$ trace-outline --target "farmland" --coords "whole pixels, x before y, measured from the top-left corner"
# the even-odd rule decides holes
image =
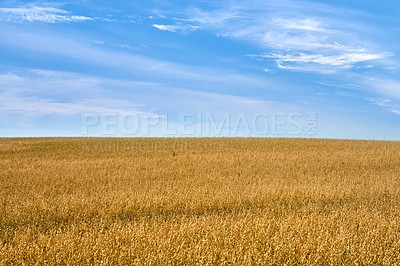
[[[174,264],[283,264],[400,264],[400,142],[347,140],[259,138],[11,138],[0,140],[0,264]]]

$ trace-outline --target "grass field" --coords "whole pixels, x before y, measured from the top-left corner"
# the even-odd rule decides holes
[[[400,142],[298,139],[220,138],[119,139],[107,138],[33,138],[29,139],[0,139],[0,264],[60,263],[65,264],[226,264],[400,264]]]

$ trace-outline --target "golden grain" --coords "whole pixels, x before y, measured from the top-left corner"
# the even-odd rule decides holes
[[[0,264],[224,264],[400,264],[400,142],[339,140],[235,138],[169,138],[135,138],[131,139],[105,138],[29,138],[23,139],[0,139]]]

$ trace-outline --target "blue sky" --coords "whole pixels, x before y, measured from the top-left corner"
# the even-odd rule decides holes
[[[210,1],[105,1],[100,0],[50,1],[24,1],[4,0],[0,5],[0,136],[8,137],[25,136],[227,136],[308,137],[400,140],[400,17],[400,2],[395,0],[369,1],[354,0],[308,1],[260,1]]]

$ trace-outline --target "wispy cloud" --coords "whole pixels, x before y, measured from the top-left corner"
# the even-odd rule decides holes
[[[365,87],[371,88],[374,92],[378,93],[381,95],[386,95],[384,96],[389,97],[392,99],[400,100],[400,82],[399,80],[391,79],[387,79],[370,77],[370,78],[365,79],[363,82]]]
[[[389,99],[375,98],[367,98],[367,100],[374,104],[382,107],[386,107],[391,104],[391,101]]]
[[[400,115],[400,109],[395,109],[397,110],[391,110],[391,114],[392,113],[399,115]]]
[[[154,116],[154,113],[144,110],[140,104],[125,99],[121,99],[114,97],[108,97],[106,91],[101,87],[107,84],[114,84],[114,86],[121,86],[120,81],[103,79],[80,75],[72,73],[41,70],[29,70],[22,73],[14,73],[0,74],[0,113],[5,114],[17,114],[34,116],[49,115],[75,115],[85,113],[108,113],[131,114],[146,116]],[[152,86],[155,84],[141,82],[125,81],[123,85],[141,87]],[[75,96],[66,96],[73,92]],[[59,101],[62,95],[63,100]]]
[[[30,6],[28,7],[2,8],[0,8],[0,20],[3,21],[16,23],[29,22],[57,23],[68,22],[77,22],[94,20],[93,18],[85,16],[77,15],[73,15],[69,12],[65,10],[53,7]]]
[[[400,80],[377,78],[371,77],[363,81],[364,86],[368,88],[373,92],[381,96],[379,97],[373,97],[367,98],[368,101],[383,108],[387,111],[393,114],[400,115]]]
[[[372,103],[372,104],[377,105],[383,108],[390,113],[398,115],[400,115],[400,106],[395,104],[390,100],[385,98],[368,98],[366,99]]]
[[[144,117],[162,117],[164,113],[178,113],[191,112],[196,113],[207,112],[217,116],[226,113],[235,114],[243,113],[247,115],[276,112],[298,112],[304,109],[299,109],[297,105],[270,100],[239,96],[222,93],[198,91],[185,88],[178,88],[163,84],[159,84],[140,81],[126,80],[117,80],[65,72],[30,69],[26,70],[0,74],[0,115],[21,115],[27,117],[39,117],[45,115],[57,115],[70,116],[88,113],[117,113],[121,115],[132,115]],[[121,95],[114,92],[122,89],[130,92]]]
[[[47,115],[73,115],[85,113],[115,113],[133,115],[154,116],[154,114],[136,111],[134,108],[126,109],[119,106],[123,105],[128,106],[129,102],[120,100],[116,100],[105,98],[94,99],[77,101],[65,103],[66,102],[58,102],[51,99],[44,99],[36,97],[23,97],[8,95],[2,95],[3,100],[0,104],[0,110],[2,113],[28,115],[34,116]],[[104,106],[105,103],[111,107]]]
[[[315,32],[322,32],[329,33],[333,31],[324,27],[321,22],[313,18],[299,19],[285,19],[277,17],[278,18],[273,18],[273,22],[278,25],[279,25],[283,28],[299,30]]]
[[[213,68],[173,62],[141,55],[131,51],[112,49],[103,46],[93,45],[92,41],[88,42],[71,36],[60,34],[54,31],[45,33],[32,31],[27,35],[22,35],[11,28],[0,28],[0,44],[17,48],[27,53],[39,53],[46,56],[57,57],[62,59],[66,58],[70,58],[82,64],[92,65],[115,69],[119,69],[130,73],[134,76],[138,75],[147,77],[151,80],[157,82],[162,81],[172,83],[176,86],[182,86],[182,84],[190,88],[204,89],[205,87],[210,90],[214,88],[237,88],[245,86],[254,86],[254,88],[265,88],[268,83],[268,88],[281,87],[285,86],[264,77],[259,77],[247,74],[230,73],[230,70]]]
[[[180,19],[181,21],[185,21],[192,22],[198,24],[203,25],[207,28],[211,27],[216,28],[223,26],[232,21],[236,19],[245,18],[241,11],[242,7],[239,5],[233,5],[223,9],[217,9],[209,11],[204,11],[198,8],[192,8],[187,11],[190,15],[186,18]]]
[[[331,73],[335,73],[340,70],[343,70],[351,68],[356,64],[362,62],[383,58],[389,56],[385,53],[378,54],[370,53],[345,53],[334,55],[315,54],[311,54],[299,53],[295,54],[273,53],[265,55],[259,55],[258,57],[274,59],[280,69],[285,69],[301,71],[309,71],[323,73],[327,74]]]
[[[162,31],[177,32],[187,33],[190,32],[195,31],[200,28],[198,27],[200,26],[186,25],[165,25],[155,24],[152,26]]]
[[[218,36],[250,42],[267,52],[261,53],[261,57],[267,57],[275,62],[278,68],[293,71],[308,71],[327,74],[334,73],[352,68],[359,63],[381,59],[393,55],[382,51],[377,51],[371,47],[376,47],[371,40],[366,40],[361,37],[361,32],[353,25],[351,15],[359,14],[350,10],[337,10],[333,7],[309,3],[305,1],[268,1],[256,1],[251,3],[245,2],[229,1],[229,4],[214,10],[189,9],[184,18],[180,19],[180,23],[185,22],[196,26],[200,29],[212,31]],[[173,31],[174,28],[166,27],[162,29]],[[313,6],[308,10],[303,6]]]

